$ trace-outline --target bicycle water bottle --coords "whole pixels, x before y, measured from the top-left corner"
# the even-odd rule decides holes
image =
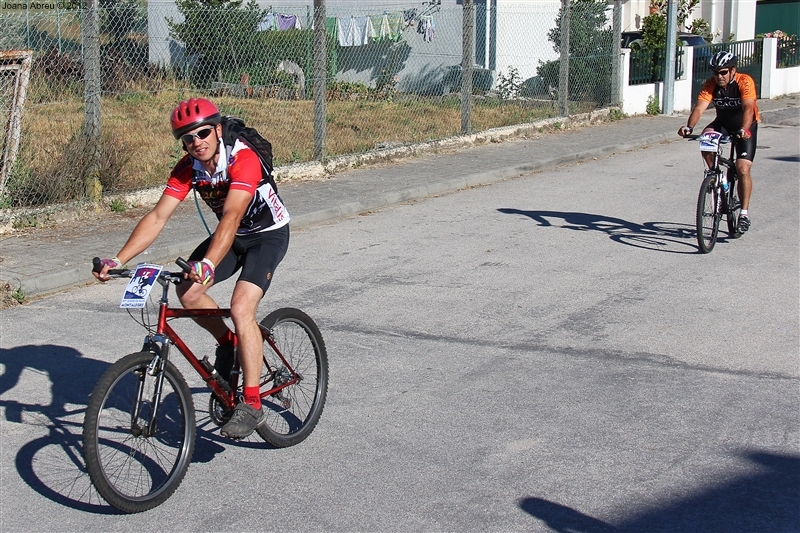
[[[724,191],[727,193],[730,185],[725,174],[721,174],[721,183]]]

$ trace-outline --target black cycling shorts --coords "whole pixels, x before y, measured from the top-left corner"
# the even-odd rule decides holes
[[[718,119],[714,119],[706,128],[711,128],[725,135],[731,135],[735,147],[737,158],[745,159],[752,162],[756,153],[757,139],[757,128],[758,124],[754,122],[750,128],[751,138],[744,140],[735,136],[740,127],[735,128],[730,124],[726,124]]]
[[[275,270],[286,254],[288,247],[290,234],[288,224],[280,228],[242,236],[236,236],[230,250],[216,266],[214,276],[215,284],[225,280],[241,269],[238,280],[247,281],[256,285],[266,292],[271,282]],[[204,241],[191,253],[190,260],[202,260],[211,242],[211,236]]]

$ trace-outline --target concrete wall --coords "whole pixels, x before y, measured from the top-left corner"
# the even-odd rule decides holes
[[[620,71],[622,78],[621,84],[622,88],[622,111],[630,115],[646,113],[648,99],[652,96],[657,96],[660,105],[663,109],[664,95],[664,83],[633,85],[628,84],[630,69],[630,49],[622,49]],[[693,55],[691,47],[687,47],[684,59],[683,77],[675,81],[673,110],[677,113],[691,110],[692,104],[692,82],[691,75],[693,68]]]
[[[764,42],[761,87],[761,98],[773,98],[781,95],[797,93],[800,92],[800,66],[785,68],[777,68],[777,46],[778,40],[774,38],[765,38]]]
[[[777,39],[773,38],[764,39],[764,47],[762,73],[760,83],[762,99],[774,98],[782,95],[800,93],[800,66],[785,68],[777,68]],[[648,98],[654,95],[658,96],[659,102],[663,109],[663,83],[635,85],[628,85],[630,66],[630,49],[622,49],[620,73],[622,77],[622,111],[630,115],[646,113]],[[687,48],[683,78],[675,81],[673,109],[675,113],[689,112],[694,104],[692,97],[692,83],[691,74],[693,70],[693,55],[692,48]]]

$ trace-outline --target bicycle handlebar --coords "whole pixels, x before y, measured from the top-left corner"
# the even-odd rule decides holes
[[[731,136],[722,136],[719,140],[720,145],[721,144],[725,144],[730,143],[733,137]],[[703,134],[691,134],[684,137],[687,140],[696,140],[703,136]]]
[[[178,257],[175,262],[182,270],[181,272],[172,272],[162,271],[159,277],[176,283],[183,278],[183,274],[188,272],[192,269],[184,258]],[[109,269],[107,273],[110,277],[118,278],[125,277],[131,277],[135,271],[135,269]],[[93,265],[92,272],[96,272],[98,273],[102,271],[101,259],[98,257],[94,257],[92,261]]]

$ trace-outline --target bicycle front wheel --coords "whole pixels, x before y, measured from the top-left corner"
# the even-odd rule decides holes
[[[91,395],[85,415],[83,431],[83,453],[90,479],[99,493],[109,504],[126,513],[146,511],[163,503],[180,485],[191,461],[195,439],[195,413],[189,387],[175,366],[170,361],[150,369],[155,354],[148,352],[140,352],[123,357],[104,373]]]
[[[714,176],[707,176],[703,181],[698,197],[697,206],[696,227],[698,244],[701,252],[708,253],[712,251],[716,242],[718,234],[720,217],[719,200],[720,200],[719,189]]]
[[[733,239],[741,238],[742,234],[738,230],[738,220],[741,210],[741,202],[738,196],[737,178],[735,173],[731,169],[728,172],[728,181],[730,184],[730,188],[727,194],[727,205],[726,214],[729,237]]]
[[[328,380],[328,365],[326,348],[318,327],[308,315],[298,309],[282,308],[271,313],[260,322],[264,339],[264,362],[261,381],[262,403],[266,423],[257,428],[258,433],[265,441],[278,448],[287,447],[300,443],[309,436],[320,419],[326,399]],[[270,395],[263,394],[294,379],[298,381]],[[283,359],[272,348],[266,339],[271,334]]]

